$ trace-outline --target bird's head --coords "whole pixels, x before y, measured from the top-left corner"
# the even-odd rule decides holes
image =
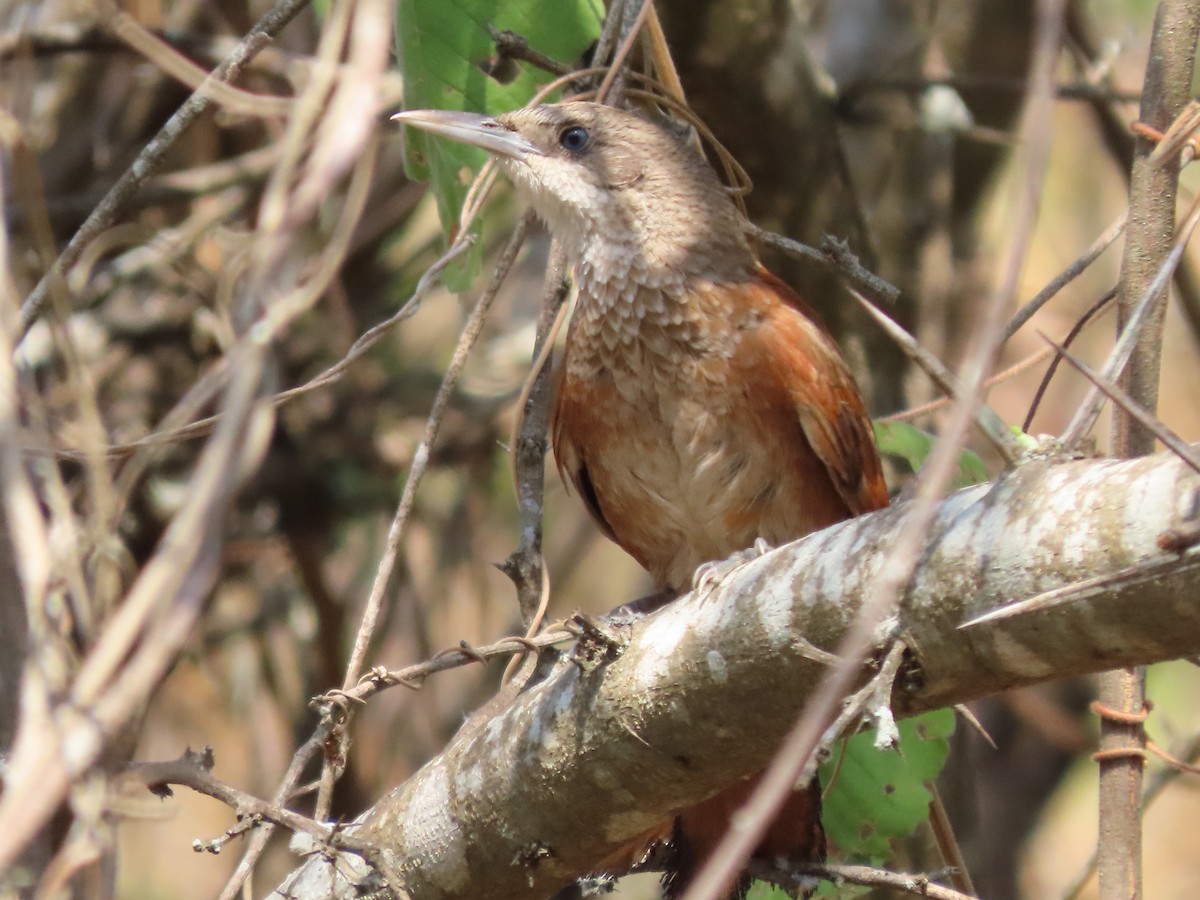
[[[412,110],[392,116],[398,122],[490,151],[577,264],[589,265],[599,276],[623,277],[633,270],[642,277],[721,274],[753,265],[737,208],[703,156],[670,129],[632,112],[581,100],[520,109],[494,117],[440,110]]]

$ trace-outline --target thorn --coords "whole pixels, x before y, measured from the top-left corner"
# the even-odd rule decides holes
[[[1150,283],[1127,318],[1125,325],[1104,367],[1104,375],[1111,382],[1116,382],[1129,361],[1141,330],[1149,319],[1149,313],[1161,299],[1169,281],[1181,261],[1193,232],[1200,222],[1200,194],[1193,202],[1183,223],[1178,230],[1171,250],[1158,269]],[[1063,443],[1070,447],[1076,446],[1094,425],[1103,403],[1098,384],[1090,392],[1078,409],[1063,434]]]
[[[939,359],[927,350],[901,326],[871,303],[856,290],[851,289],[850,293],[899,345],[906,353],[934,382],[947,395],[957,400],[962,394],[956,377]],[[986,404],[980,403],[975,412],[975,420],[984,435],[988,438],[1010,466],[1015,466],[1023,455],[1019,445],[1002,419]]]
[[[979,734],[986,743],[990,746],[992,750],[998,750],[998,746],[994,740],[983,725],[975,715],[965,704],[957,704],[953,706],[954,711],[963,718],[969,726]]]

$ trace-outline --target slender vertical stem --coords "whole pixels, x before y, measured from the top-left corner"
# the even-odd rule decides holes
[[[1139,667],[1107,672],[1100,680],[1101,733],[1099,815],[1099,880],[1101,900],[1125,900],[1142,897],[1142,790],[1145,738],[1142,722],[1145,700],[1145,671]],[[1171,249],[1174,236],[1178,166],[1174,158],[1159,166],[1148,159],[1154,145],[1144,138],[1139,140],[1131,175],[1129,220],[1118,299],[1121,330]],[[1164,0],[1157,9],[1140,113],[1142,122],[1165,131],[1188,100],[1200,21],[1200,8],[1190,0]],[[1166,296],[1144,324],[1121,384],[1144,407],[1152,411],[1157,405]],[[1143,456],[1154,451],[1154,436],[1120,409],[1115,409],[1113,450],[1116,456]]]
[[[548,447],[551,403],[553,394],[550,355],[570,287],[562,246],[553,242],[546,271],[542,306],[537,323],[532,368],[518,403],[518,418],[513,430],[511,456],[520,527],[519,547],[499,568],[512,579],[516,587],[521,618],[527,637],[533,637],[539,629],[548,598],[548,579],[542,554],[545,459]]]

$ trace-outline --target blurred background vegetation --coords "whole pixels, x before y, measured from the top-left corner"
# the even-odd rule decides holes
[[[657,7],[690,103],[754,179],[748,212],[758,225],[816,245],[832,234],[903,292],[893,314],[941,358],[955,365],[1014,239],[1029,246],[1017,299],[1024,303],[1080,254],[1126,206],[1126,181],[1154,4],[1146,0],[1074,0],[1068,5],[1048,174],[1033,232],[1013,235],[1014,209],[1026,176],[1013,157],[1036,21],[1034,0],[659,0]],[[457,336],[490,268],[459,294],[439,288],[337,380],[282,403],[261,462],[229,511],[217,582],[184,652],[129,731],[135,759],[174,759],[186,746],[215,748],[217,776],[261,798],[272,795],[295,748],[313,732],[309,698],[339,685],[390,521]],[[121,498],[117,533],[90,534],[97,458],[117,478],[132,453],[96,454],[153,435],[184,394],[219,364],[240,329],[234,301],[263,212],[264,185],[287,149],[280,120],[219,109],[206,112],[66,276],[66,286],[17,351],[30,467],[53,467],[65,492],[57,516],[80,522],[75,553],[116,561],[89,574],[127,585],[150,556],[184,499],[203,436],[162,444]],[[519,535],[507,455],[515,404],[528,370],[549,240],[537,231],[503,290],[448,409],[404,538],[368,663],[398,668],[465,640],[478,645],[521,630],[511,582],[494,567],[515,549]],[[18,301],[31,293],[64,243],[190,91],[112,35],[113,9],[71,0],[0,6],[0,115],[9,271]],[[1095,719],[1086,712],[1093,685],[1083,681],[1018,692],[977,705],[998,750],[961,727],[941,784],[982,897],[1063,897],[1095,847]],[[406,173],[402,137],[381,114],[400,107],[406,87],[396,69],[379,82],[378,154],[348,249],[319,301],[272,344],[275,391],[302,385],[342,359],[358,336],[399,309],[446,243],[434,196]],[[335,794],[333,816],[351,817],[429,758],[497,686],[500,665],[443,672],[418,691],[390,690],[358,715],[352,755]],[[239,856],[237,841],[217,857],[192,853],[191,841],[218,836],[232,821],[227,807],[182,789],[168,801],[137,792],[110,798],[121,898],[215,897]],[[546,495],[545,554],[552,580],[551,617],[607,609],[647,589],[639,568],[599,535],[550,469]],[[763,249],[764,261],[813,301],[843,343],[879,417],[911,408],[937,395],[824,270]],[[1006,345],[1000,369],[1043,355],[991,389],[990,402],[1009,423],[1022,423],[1049,362],[1039,331],[1060,340],[1117,279],[1120,250],[1109,250]],[[269,9],[260,0],[129,0],[119,11],[207,70]],[[1200,896],[1195,834],[1200,798],[1186,776],[1169,785],[1147,814],[1147,897]],[[1160,415],[1184,439],[1200,440],[1200,300],[1190,257],[1167,315]],[[303,10],[247,67],[237,85],[261,95],[291,95],[320,73],[315,56],[334,3]],[[1182,662],[1152,670],[1153,732],[1160,743],[1188,754],[1200,734],[1200,671]],[[1086,386],[1062,370],[1050,384],[1029,431],[1061,432]],[[302,253],[319,254],[349,189],[340,178],[292,238]],[[486,262],[510,231],[517,210],[502,187],[483,217],[479,255]],[[557,0],[506,0],[492,5],[496,27],[533,29]],[[1082,332],[1074,347],[1093,363],[1104,358],[1115,328],[1110,314]],[[257,897],[293,864],[279,836],[256,874]],[[486,52],[475,64],[484,87],[500,96],[512,79]],[[911,865],[937,868],[920,833],[900,853]],[[399,22],[412,24],[421,0],[399,0]],[[937,410],[914,421],[936,432]],[[603,6],[583,4],[598,30]],[[1107,415],[1095,436],[1107,448]]]

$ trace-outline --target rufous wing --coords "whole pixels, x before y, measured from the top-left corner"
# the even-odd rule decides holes
[[[838,347],[808,307],[791,288],[767,270],[760,268],[755,279],[744,286],[745,302],[764,310],[764,321],[746,339],[745,357],[756,359],[790,401],[812,450],[827,470],[830,480],[852,517],[887,506],[888,498],[872,427],[859,390]]]

